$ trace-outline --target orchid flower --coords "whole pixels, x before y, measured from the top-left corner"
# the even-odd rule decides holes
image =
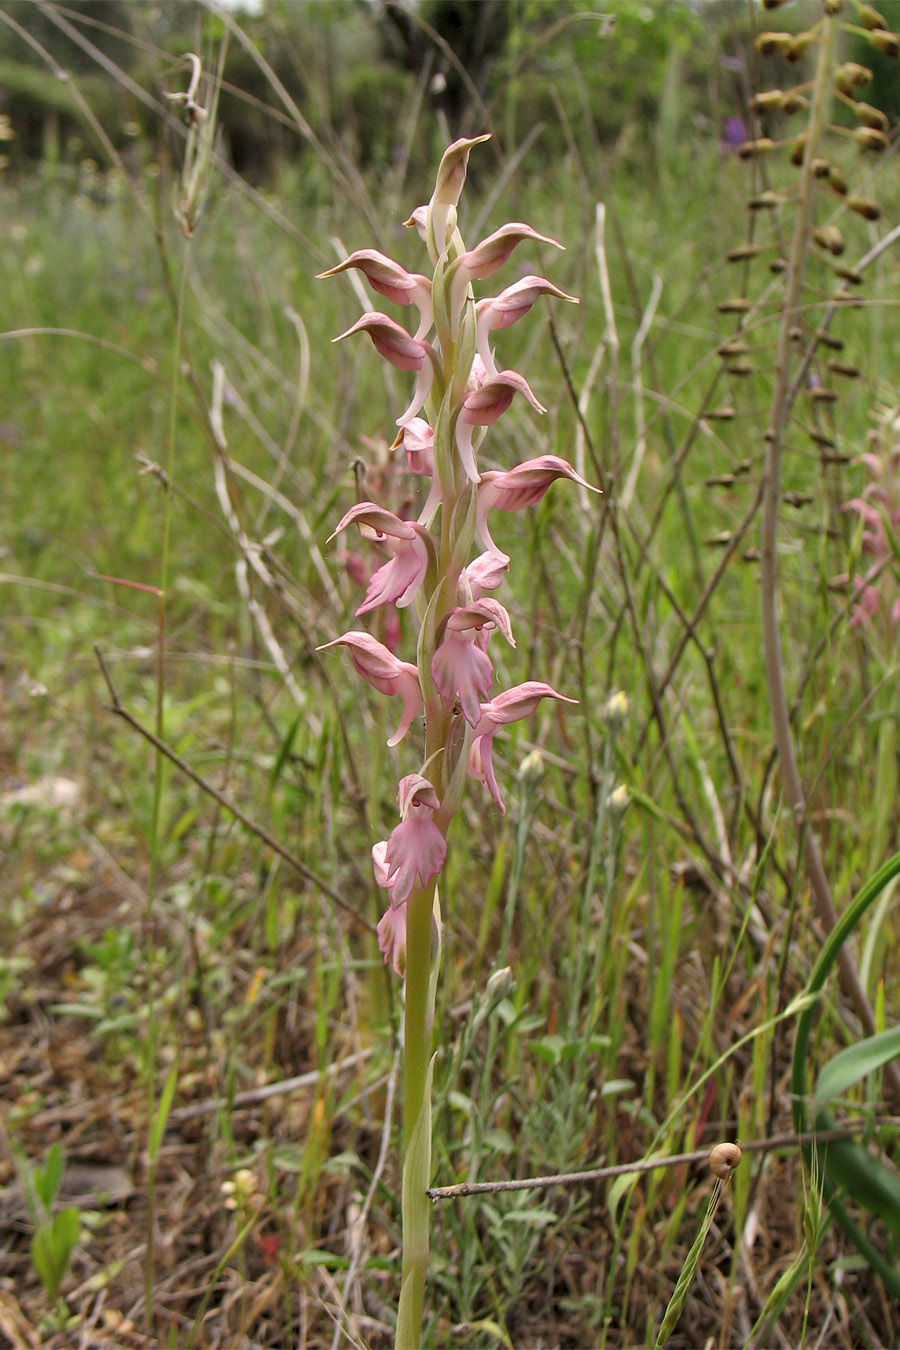
[[[445,705],[452,708],[457,699],[464,717],[474,728],[481,716],[481,700],[487,698],[493,676],[493,666],[486,652],[487,630],[497,628],[511,645],[515,646],[507,610],[495,600],[485,599],[451,609],[439,627],[436,636],[437,646],[431,668],[432,679]]]
[[[492,540],[487,523],[488,514],[493,509],[512,512],[537,504],[543,497],[552,483],[561,478],[565,478],[593,491],[599,491],[588,484],[563,458],[553,455],[544,455],[525,462],[506,472],[488,471],[481,476],[477,499],[476,532],[484,547],[498,559],[508,559]]]
[[[441,871],[446,857],[446,841],[439,827],[434,823],[433,816],[441,803],[431,782],[420,773],[403,777],[397,790],[402,822],[395,827],[388,839],[384,856],[387,871],[386,886],[390,895],[392,908],[397,908],[404,904],[416,885],[424,886]]]
[[[528,312],[539,297],[544,294],[578,304],[577,298],[569,295],[545,279],[535,276],[527,276],[502,291],[497,297],[480,300],[475,306],[476,324],[476,349],[489,375],[496,375],[497,369],[489,345],[489,335],[491,331],[507,328]]]
[[[345,261],[317,275],[317,279],[324,279],[353,268],[362,271],[375,291],[386,298],[402,305],[414,304],[420,313],[419,327],[412,341],[418,341],[432,327],[433,313],[431,294],[431,280],[423,275],[407,272],[404,268],[375,249],[355,250]]]
[[[387,695],[399,695],[403,700],[403,714],[397,729],[387,742],[389,747],[394,747],[401,741],[422,709],[422,695],[416,666],[399,659],[383,644],[366,632],[351,631],[316,649],[320,651],[341,645],[349,647],[354,668],[377,691]]]
[[[418,523],[428,529],[442,500],[440,483],[434,472],[434,432],[428,423],[420,417],[415,417],[400,430],[391,448],[403,447],[405,452],[409,469],[414,473],[430,477],[432,481],[426,501],[419,515]]]
[[[355,611],[357,616],[386,603],[393,603],[400,609],[412,603],[425,578],[429,563],[433,556],[433,543],[427,531],[415,522],[404,522],[392,513],[374,503],[364,502],[357,504],[344,515],[335,530],[335,535],[353,522],[369,530],[375,538],[386,543],[393,555],[390,561],[376,571],[370,579],[364,603]]]
[[[419,373],[414,394],[409,406],[397,420],[397,425],[403,426],[421,410],[431,393],[435,372],[439,367],[437,356],[431,344],[419,338],[412,338],[402,326],[380,312],[370,312],[365,314],[352,326],[332,341],[338,342],[358,332],[367,332],[380,355],[396,368],[406,371],[414,370]]]
[[[526,224],[519,222],[511,222],[501,227],[482,241],[471,250],[461,253],[451,265],[450,306],[451,313],[459,314],[468,287],[473,280],[483,280],[490,276],[506,262],[517,245],[527,239],[562,249],[562,245],[555,240],[539,233]]]
[[[538,681],[529,681],[503,692],[490,702],[480,705],[481,716],[474,727],[467,768],[470,775],[486,785],[502,813],[506,810],[497,784],[492,762],[493,739],[500,727],[529,716],[544,697],[575,705],[578,701],[560,694],[548,684]]]
[[[456,429],[456,442],[460,460],[468,478],[475,483],[479,483],[479,474],[475,464],[472,439],[474,428],[491,425],[508,409],[516,393],[521,393],[540,414],[547,411],[533,393],[524,377],[511,370],[504,370],[489,379],[479,388],[467,394],[463,401]]]

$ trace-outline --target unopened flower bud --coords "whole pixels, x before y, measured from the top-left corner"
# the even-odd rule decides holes
[[[631,802],[631,795],[626,785],[618,785],[606,798],[605,807],[610,817],[617,821],[623,817]]]
[[[725,314],[730,313],[740,314],[745,313],[751,308],[751,302],[744,297],[735,297],[719,303],[717,306],[718,312]]]
[[[473,1020],[472,1030],[476,1031],[501,1001],[511,994],[515,986],[513,975],[510,967],[502,967],[492,972],[487,982],[483,1000]]]
[[[774,209],[784,203],[785,198],[780,194],[773,190],[766,190],[748,201],[748,209],[755,211],[770,209]]]
[[[627,694],[621,690],[613,692],[607,699],[603,709],[603,717],[609,726],[617,729],[624,725],[630,710],[630,704]]]
[[[869,32],[869,41],[874,48],[885,56],[896,58],[900,53],[900,35],[886,30],[878,29]]]
[[[545,761],[542,752],[538,749],[534,749],[523,759],[518,771],[519,782],[524,786],[536,785],[542,779],[545,769]]]
[[[814,177],[818,179],[826,179],[830,177],[832,167],[829,161],[822,157],[817,157],[812,162],[811,166]]]

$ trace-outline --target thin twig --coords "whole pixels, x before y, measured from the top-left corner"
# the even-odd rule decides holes
[[[238,806],[195,770],[167,744],[124,707],[113,684],[109,671],[99,647],[95,645],[94,650],[113,702],[105,708],[121,718],[176,766],[187,777],[214,799],[320,892],[352,917],[362,927],[374,933],[376,927],[363,917],[356,908],[304,863],[264,827],[245,814]]]
[[[493,1182],[465,1183],[428,1189],[427,1194],[434,1201],[466,1197],[471,1195],[534,1189],[546,1189],[560,1185],[581,1185],[625,1175],[638,1174],[657,1169],[704,1162],[710,1157],[710,1147],[685,1153],[647,1159],[577,1172]],[[740,1144],[741,1152],[766,1152],[795,1147],[808,1143],[821,1143],[851,1138],[870,1126],[871,1122],[862,1120],[836,1129],[805,1134],[787,1133]],[[890,1121],[898,1123],[896,1118],[890,1117]]]

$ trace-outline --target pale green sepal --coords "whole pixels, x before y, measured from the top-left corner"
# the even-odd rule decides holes
[[[456,456],[455,427],[459,409],[458,404],[453,402],[452,390],[445,394],[438,409],[434,424],[434,439],[433,443],[435,467],[434,471],[438,477],[441,487],[444,501],[452,500],[455,493],[455,476]]]
[[[431,664],[436,648],[436,631],[438,616],[444,612],[445,577],[440,582],[432,594],[422,619],[417,644],[417,662],[421,691],[426,709],[441,699],[431,677]]]
[[[473,484],[467,483],[460,493],[455,505],[451,525],[451,533],[454,538],[454,545],[449,570],[451,576],[456,577],[461,574],[469,558],[475,533],[477,510],[476,492]]]
[[[466,788],[468,755],[472,736],[472,728],[463,716],[458,716],[452,720],[444,762],[445,769],[452,764],[452,769],[448,776],[446,772],[442,776],[441,812],[442,818],[450,819],[461,803]]]

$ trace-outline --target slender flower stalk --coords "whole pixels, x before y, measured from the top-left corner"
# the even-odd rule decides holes
[[[419,627],[415,662],[405,661],[363,630],[352,630],[324,646],[348,648],[356,671],[379,693],[402,698],[403,712],[388,745],[397,746],[424,713],[424,755],[417,769],[401,778],[397,791],[399,822],[372,850],[375,878],[389,902],[376,930],[383,957],[404,980],[403,1253],[396,1345],[404,1350],[420,1346],[428,1262],[431,1165],[431,1042],[442,935],[438,882],[446,860],[448,829],[470,778],[484,785],[502,813],[505,809],[493,762],[493,740],[508,724],[533,715],[544,700],[575,703],[538,679],[495,693],[491,642],[516,645],[508,612],[490,593],[503,583],[511,560],[492,540],[487,519],[492,509],[513,513],[537,502],[560,477],[590,487],[563,458],[546,454],[502,472],[479,473],[478,456],[485,430],[506,413],[518,393],[539,415],[545,409],[520,373],[499,367],[489,343],[491,333],[509,327],[542,296],[575,301],[543,277],[529,276],[493,297],[476,302],[472,283],[492,276],[523,241],[562,247],[521,222],[504,225],[468,251],[458,229],[458,209],[470,151],[487,137],[456,140],[443,154],[431,200],[409,218],[429,251],[432,278],[409,272],[376,250],[362,248],[322,276],[358,269],[381,297],[418,310],[419,324],[414,336],[386,314],[367,312],[340,337],[366,333],[385,361],[417,376],[411,401],[399,418],[394,449],[404,451],[409,470],[431,481],[418,521],[402,519],[374,501],[361,501],[345,512],[334,533],[355,527],[390,555],[370,578],[357,617],[383,607],[409,609]],[[484,551],[470,559],[476,541]]]

